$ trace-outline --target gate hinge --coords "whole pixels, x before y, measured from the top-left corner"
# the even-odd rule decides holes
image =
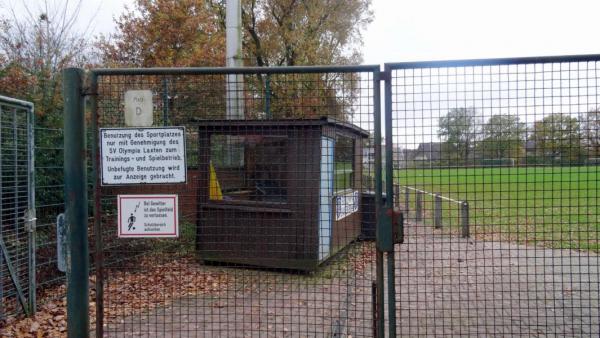
[[[380,80],[383,81],[391,81],[391,71],[386,69],[386,70],[380,72]]]

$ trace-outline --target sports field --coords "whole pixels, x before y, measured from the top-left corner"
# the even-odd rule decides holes
[[[599,192],[600,166],[582,166],[580,167],[517,167],[426,169],[396,169],[393,183],[417,188],[430,192],[436,192],[453,199],[467,201],[469,205],[471,233],[474,237],[482,239],[507,240],[553,248],[565,248],[600,251],[600,207]],[[457,227],[459,211],[458,204],[444,202],[443,207],[444,223],[448,223],[449,227]],[[432,197],[425,195],[425,220],[430,219],[432,212]],[[399,197],[400,204],[404,200],[402,191]],[[412,195],[411,209],[415,200]]]

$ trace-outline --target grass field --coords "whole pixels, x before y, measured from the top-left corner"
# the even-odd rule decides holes
[[[588,166],[586,167],[519,167],[485,168],[417,169],[399,169],[395,171],[394,183],[406,186],[411,186],[430,192],[436,192],[453,199],[469,201],[471,234],[478,238],[499,239],[556,248],[567,248],[600,251],[600,207],[599,192],[600,166]],[[444,203],[443,210],[444,219],[457,220],[459,211],[458,206],[451,203]],[[430,197],[426,197],[426,204],[432,205]],[[426,216],[431,214],[431,208],[426,208]],[[458,222],[454,221],[451,226],[458,226]],[[404,200],[401,192],[400,203]]]

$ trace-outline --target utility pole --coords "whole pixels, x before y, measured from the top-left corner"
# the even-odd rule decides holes
[[[226,0],[226,67],[243,67],[242,56],[242,50],[241,11],[241,0]],[[228,74],[226,84],[226,99],[227,103],[226,110],[226,119],[244,119],[244,95],[243,75],[239,74]]]

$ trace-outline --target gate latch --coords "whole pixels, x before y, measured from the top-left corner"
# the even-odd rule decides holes
[[[394,244],[400,244],[404,243],[404,230],[403,213],[399,209],[395,208],[387,208],[386,211],[386,216],[390,217],[392,222],[392,235]]]

